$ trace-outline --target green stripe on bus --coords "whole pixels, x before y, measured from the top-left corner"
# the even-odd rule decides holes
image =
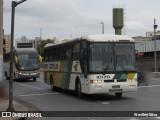
[[[124,74],[126,73],[122,74],[114,74],[116,75],[112,78],[115,79],[127,79],[128,74]]]
[[[63,89],[69,89],[70,80],[71,76],[71,73],[73,61],[67,61],[65,62],[64,63],[64,71],[68,72],[67,73],[63,73],[61,87]]]

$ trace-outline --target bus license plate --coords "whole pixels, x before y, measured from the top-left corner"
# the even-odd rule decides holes
[[[116,88],[120,88],[120,85],[114,85],[111,87],[115,89]]]

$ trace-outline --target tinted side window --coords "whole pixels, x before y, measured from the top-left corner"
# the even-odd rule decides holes
[[[59,57],[60,53],[59,55],[60,50],[58,46],[56,49],[55,47],[55,55],[54,59],[59,59]]]
[[[44,54],[45,58],[44,58],[47,62],[48,58],[48,54],[49,56],[48,49],[45,49]]]
[[[66,59],[68,59],[72,58],[72,47],[73,46],[69,45],[67,46],[66,47]]]
[[[65,59],[65,46],[62,46],[60,50],[60,59]]]
[[[87,48],[88,43],[86,42],[88,41],[82,41],[82,48]]]
[[[49,60],[52,60],[52,51],[51,47],[48,51],[49,55]]]
[[[74,43],[73,50],[73,58],[79,58],[80,50],[80,43],[76,43],[75,45]]]

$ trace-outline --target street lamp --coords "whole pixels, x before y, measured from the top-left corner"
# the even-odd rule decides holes
[[[104,34],[104,22],[99,23],[102,24],[102,34]]]
[[[9,85],[9,105],[7,111],[13,112],[14,111],[13,104],[13,77],[12,79],[13,75],[12,77],[13,73],[13,50],[14,36],[14,25],[15,11],[15,7],[24,2],[28,0],[22,0],[18,2],[14,1],[12,1],[12,6],[11,4],[12,9],[11,22],[11,43],[10,58],[10,71],[9,78],[10,76]]]
[[[159,26],[156,24],[156,20],[154,18],[154,26],[153,24],[154,32],[154,52],[155,64],[155,75],[156,73],[156,28]]]
[[[72,34],[70,34],[71,39],[72,41]]]
[[[40,28],[40,40],[42,40],[42,32],[43,28]]]

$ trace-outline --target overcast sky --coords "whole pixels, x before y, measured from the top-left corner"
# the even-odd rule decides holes
[[[98,34],[102,34],[102,26],[99,22],[104,21],[105,29],[105,34],[114,34],[114,30],[112,26],[113,25],[112,18],[112,8],[115,6],[125,6],[125,35],[132,37],[135,36],[145,36],[146,31],[153,31],[153,21],[155,17],[159,26],[160,26],[160,0],[28,0],[21,4],[16,7],[15,24],[15,39],[25,36],[30,39],[33,39],[40,36],[40,30],[42,27],[42,37],[43,39],[55,37],[59,39],[71,39],[71,33],[73,38],[79,37],[85,35]],[[10,34],[11,20],[11,0],[4,0],[4,30],[5,34]]]

